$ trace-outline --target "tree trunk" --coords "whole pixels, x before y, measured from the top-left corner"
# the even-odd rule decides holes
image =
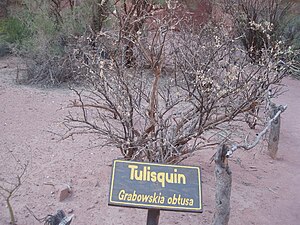
[[[272,159],[275,159],[277,154],[279,142],[280,130],[280,114],[277,119],[272,122],[269,133],[268,146],[269,155],[270,155]],[[270,105],[270,118],[273,118],[280,109],[276,104],[272,103]]]
[[[9,4],[8,0],[1,0],[0,3],[0,19],[3,18],[7,18],[8,14],[8,8]]]
[[[96,0],[94,4],[93,5],[92,25],[91,26],[94,33],[97,33],[101,31],[103,26],[103,23],[108,16],[108,7],[107,9],[108,0],[103,1],[101,0]]]
[[[215,158],[215,168],[216,186],[216,190],[215,201],[216,205],[215,212],[213,220],[212,225],[227,225],[229,221],[230,209],[230,199],[231,191],[232,175],[228,165],[228,160],[226,156],[227,150],[228,152],[228,147],[225,145],[223,145],[218,148]]]

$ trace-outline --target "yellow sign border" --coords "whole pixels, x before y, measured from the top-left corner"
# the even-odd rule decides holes
[[[169,209],[176,209],[178,212],[179,210],[177,209],[181,209],[187,211],[197,210],[197,212],[202,212],[202,198],[201,177],[201,171],[199,167],[193,166],[175,165],[161,164],[157,163],[139,162],[133,161],[119,160],[117,159],[113,161],[112,175],[111,179],[110,188],[109,202],[114,203],[119,206],[128,206],[129,208],[129,205],[135,206],[141,208],[148,208]],[[112,197],[115,174],[115,170],[116,166],[115,166],[117,162],[126,163],[131,163],[143,165],[155,165],[165,167],[178,167],[192,169],[197,169],[199,181],[198,185],[199,189],[199,201],[200,207],[198,208],[183,207],[177,206],[167,206],[161,205],[157,206],[149,204],[135,203],[125,202],[112,200]]]

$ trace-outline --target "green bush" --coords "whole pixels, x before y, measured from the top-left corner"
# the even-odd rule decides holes
[[[18,54],[26,58],[28,70],[26,80],[23,81],[26,83],[48,85],[55,85],[75,79],[68,61],[66,53],[66,49],[69,44],[70,39],[74,36],[80,35],[84,33],[88,25],[90,7],[84,4],[74,7],[73,11],[67,7],[60,12],[62,19],[63,20],[58,22],[51,12],[51,8],[47,0],[41,0],[37,6],[35,1],[28,0],[24,0],[25,6],[16,16],[20,18],[29,29],[31,37],[23,40],[21,45],[16,49]]]
[[[293,76],[299,79],[300,79],[300,16],[298,15],[293,14],[288,16],[283,21],[280,27],[280,33],[284,41],[291,51],[291,60],[290,71]]]
[[[12,44],[15,53],[26,58],[28,69],[28,76],[25,82],[30,83],[48,84],[53,85],[74,79],[72,71],[70,66],[67,62],[68,56],[66,50],[72,44],[72,40],[76,40],[75,36],[80,36],[91,31],[89,28],[91,26],[93,7],[92,7],[94,0],[87,0],[72,8],[68,7],[59,8],[59,21],[57,18],[57,13],[51,4],[51,1],[45,0],[23,0],[22,8],[14,12],[13,17],[1,22],[0,23],[0,44],[1,42],[1,33],[5,34],[2,38],[4,42]]]
[[[282,24],[280,29],[282,33],[283,37],[287,42],[287,43],[295,49],[300,49],[300,16],[298,15],[289,15]]]
[[[23,24],[21,20],[17,18],[11,17],[11,18],[0,20],[0,33],[2,37],[1,40],[12,44],[21,44],[23,40],[29,37],[30,33],[29,29],[27,28],[25,24]]]

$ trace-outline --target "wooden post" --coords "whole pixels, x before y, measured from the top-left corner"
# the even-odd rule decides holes
[[[212,225],[227,225],[229,221],[230,209],[231,183],[232,185],[232,175],[228,165],[228,157],[227,159],[226,154],[228,151],[228,147],[225,145],[223,145],[218,148],[215,158],[215,170],[216,184],[216,188],[215,201],[216,207],[213,220]]]
[[[147,225],[158,225],[159,222],[160,210],[156,209],[148,209],[147,221]]]
[[[274,159],[275,159],[277,154],[279,142],[280,128],[280,114],[271,124],[270,131],[269,130],[268,148],[269,154],[273,160]],[[270,118],[273,118],[280,109],[281,108],[275,105],[277,104],[271,103],[270,106]]]

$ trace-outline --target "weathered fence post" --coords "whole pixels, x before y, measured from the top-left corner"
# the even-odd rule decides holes
[[[273,121],[272,121],[269,133],[268,144],[268,148],[269,154],[273,160],[274,159],[275,159],[277,154],[279,142],[280,128],[280,120],[281,122],[280,115]],[[280,106],[276,106],[276,104],[274,103],[270,103],[270,118],[273,118],[277,113],[277,112],[281,110]]]
[[[231,191],[232,175],[228,165],[228,157],[227,159],[226,154],[228,151],[228,147],[224,144],[218,148],[215,158],[215,166],[216,188],[216,192],[215,199],[216,207],[213,220],[212,225],[227,225],[229,221],[230,209],[230,199]]]

